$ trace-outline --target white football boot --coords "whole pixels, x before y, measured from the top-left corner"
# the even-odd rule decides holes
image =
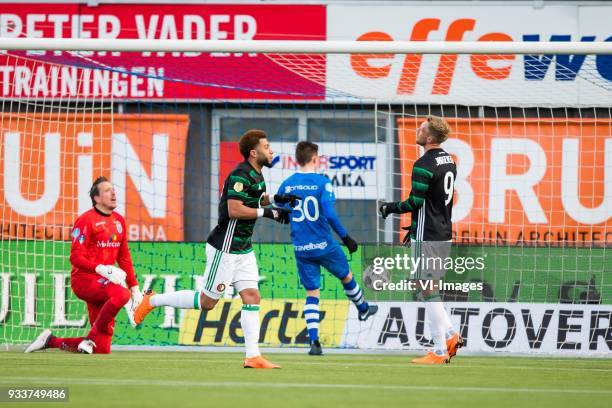
[[[24,353],[31,353],[37,351],[43,350],[47,348],[49,339],[52,334],[51,330],[45,329],[25,350]]]
[[[80,342],[77,348],[77,351],[81,353],[88,354],[93,354],[93,350],[96,346],[96,344],[91,340],[86,338]]]

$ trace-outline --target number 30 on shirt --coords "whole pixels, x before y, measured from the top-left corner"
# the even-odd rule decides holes
[[[318,220],[319,216],[319,208],[318,201],[315,197],[311,196],[307,196],[304,200],[299,200],[297,206],[292,209],[300,214],[296,217],[292,217],[292,221],[297,222],[301,222],[305,220],[313,222]],[[312,205],[309,204],[312,203]]]

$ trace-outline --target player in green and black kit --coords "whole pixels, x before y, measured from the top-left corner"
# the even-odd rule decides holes
[[[421,281],[437,281],[443,278],[445,271],[443,265],[449,256],[452,236],[452,212],[456,166],[452,158],[440,145],[447,140],[451,128],[443,119],[430,116],[421,125],[417,131],[416,143],[424,148],[424,153],[414,164],[412,174],[412,189],[409,196],[405,201],[392,203],[382,203],[379,210],[383,219],[393,213],[401,214],[410,212],[412,216],[411,225],[404,242],[412,242],[412,258],[421,258],[421,265],[412,278]],[[451,323],[437,289],[422,290],[421,295],[426,302],[426,316],[429,322],[434,342],[434,351],[430,352],[424,357],[412,360],[417,364],[445,364],[457,353],[457,349],[463,346],[463,340]]]
[[[136,323],[140,324],[144,318],[153,308],[163,306],[209,310],[213,309],[224,292],[231,283],[239,294],[243,302],[241,314],[241,324],[244,335],[246,352],[244,368],[281,368],[261,357],[258,345],[260,328],[259,313],[260,294],[258,289],[259,273],[251,241],[256,219],[261,217],[270,218],[282,224],[289,223],[289,210],[281,208],[267,207],[273,203],[297,205],[297,197],[290,195],[275,195],[272,201],[266,193],[266,186],[261,172],[263,167],[271,167],[273,154],[265,132],[258,130],[249,130],[240,138],[239,149],[245,160],[234,169],[225,181],[219,206],[219,219],[218,224],[209,235],[206,247],[206,267],[204,277],[204,287],[202,291],[186,290],[162,294],[147,294],[134,314]]]

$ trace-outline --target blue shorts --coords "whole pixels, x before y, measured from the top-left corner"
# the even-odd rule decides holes
[[[339,279],[344,279],[350,272],[347,258],[339,245],[334,245],[323,255],[307,257],[296,255],[298,273],[302,284],[306,290],[312,290],[319,289],[321,285],[321,272],[320,267],[322,266]]]

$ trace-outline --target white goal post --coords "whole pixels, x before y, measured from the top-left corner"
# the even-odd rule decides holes
[[[588,42],[506,42],[497,41],[477,42],[455,41],[300,41],[280,40],[276,41],[266,40],[247,41],[241,40],[171,40],[115,39],[111,41],[100,39],[55,38],[0,38],[0,50],[41,50],[74,51],[191,52],[235,52],[239,53],[254,52],[261,53],[352,54],[356,53],[373,54],[399,53],[404,54],[612,54],[612,43],[600,41]]]

